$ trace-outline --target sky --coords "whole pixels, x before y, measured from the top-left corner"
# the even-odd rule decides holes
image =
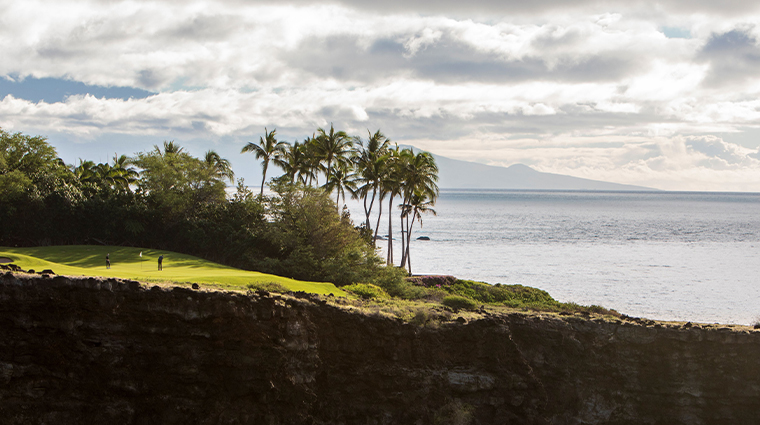
[[[449,158],[506,166],[520,162],[540,171],[669,190],[760,191],[760,2],[733,1],[539,0],[529,1],[498,0],[278,1],[0,0],[0,129],[47,137],[68,164],[83,158],[105,163],[116,153],[131,155],[172,139],[197,156],[212,148],[231,161],[237,175],[253,185],[260,181],[260,169],[252,154],[239,154],[243,146],[275,128],[279,139],[292,143],[330,126],[363,137],[379,129],[398,144],[412,145]]]

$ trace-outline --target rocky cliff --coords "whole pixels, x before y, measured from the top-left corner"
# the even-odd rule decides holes
[[[489,315],[464,323],[454,321],[434,329],[348,311],[316,297],[195,291],[183,288],[148,287],[132,281],[32,276],[8,273],[0,277],[0,424],[455,424],[755,424],[760,413],[760,333],[716,328],[535,316],[519,314]]]

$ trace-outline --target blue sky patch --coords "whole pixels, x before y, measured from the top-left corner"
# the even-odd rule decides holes
[[[689,29],[680,28],[676,27],[662,27],[662,31],[667,38],[683,38],[688,39],[692,38],[691,33]]]
[[[139,89],[127,87],[108,87],[87,85],[81,82],[54,78],[33,78],[29,77],[19,81],[12,81],[5,78],[0,78],[0,100],[9,94],[16,98],[23,99],[34,102],[44,101],[48,103],[62,102],[67,96],[89,94],[98,98],[121,99],[126,100],[130,98],[141,99],[156,94],[151,92]]]

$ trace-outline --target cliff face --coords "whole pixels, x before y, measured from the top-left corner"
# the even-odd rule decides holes
[[[512,339],[544,387],[549,401],[542,413],[554,424],[756,424],[760,415],[760,333],[712,327],[645,325],[633,323],[615,323],[570,318],[563,320],[544,320],[535,317],[511,316],[508,324]]]
[[[465,324],[454,322],[434,329],[348,312],[317,299],[196,291],[180,288],[145,288],[136,282],[62,277],[48,278],[6,274],[0,278],[0,424],[299,424],[431,424],[435,423],[526,424],[667,424],[755,423],[760,411],[760,334],[693,328],[658,328],[640,324],[536,317],[524,315],[487,316]]]

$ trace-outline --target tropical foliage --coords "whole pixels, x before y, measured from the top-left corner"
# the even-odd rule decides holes
[[[263,174],[261,186],[261,195],[263,195],[264,183],[265,185],[267,172],[270,161],[284,165],[284,164],[280,162],[285,153],[285,143],[277,140],[275,136],[276,134],[276,130],[268,131],[265,127],[265,137],[260,137],[260,143],[256,144],[252,142],[247,143],[242,149],[240,153],[245,153],[249,152],[254,154],[256,158],[261,160],[261,164],[263,169]]]
[[[411,149],[391,148],[391,141],[379,129],[375,133],[369,132],[366,140],[350,136],[343,131],[337,131],[332,124],[328,130],[320,128],[310,137],[301,142],[295,141],[292,145],[275,139],[275,130],[269,131],[265,128],[266,138],[261,138],[258,145],[251,142],[244,146],[242,152],[254,152],[262,162],[263,175],[260,196],[264,191],[269,159],[284,171],[284,175],[277,179],[308,187],[318,187],[329,193],[334,193],[337,212],[341,215],[341,198],[345,201],[347,192],[353,198],[360,201],[364,210],[364,218],[360,230],[365,239],[375,248],[382,217],[384,200],[388,200],[388,242],[386,263],[393,266],[394,260],[392,229],[393,212],[397,210],[401,228],[401,265],[411,274],[411,237],[415,221],[421,225],[423,215],[428,213],[435,214],[434,206],[438,195],[438,168],[432,155],[426,152],[415,152]],[[377,219],[372,224],[371,219],[373,211],[377,212]],[[394,199],[402,202],[394,209]],[[320,186],[320,175],[324,176],[324,184]]]
[[[226,197],[225,182],[235,178],[229,162],[211,150],[198,159],[172,140],[133,156],[115,155],[110,163],[100,164],[80,159],[77,165],[66,165],[43,137],[0,131],[0,246],[17,247],[67,245],[110,245],[111,254],[129,245],[188,254],[233,267],[311,281],[336,283],[364,300],[394,303],[400,298],[412,302],[437,302],[456,310],[495,306],[555,312],[618,315],[595,305],[588,307],[554,301],[547,292],[518,285],[489,285],[448,276],[417,276],[404,279],[407,270],[383,265],[374,248],[374,240],[385,199],[388,203],[389,227],[399,217],[402,231],[401,264],[410,269],[410,238],[415,222],[421,223],[425,213],[431,213],[438,193],[436,164],[430,154],[390,146],[390,141],[380,132],[370,133],[365,141],[331,129],[319,131],[302,142],[290,144],[277,141],[275,130],[267,131],[261,147],[274,153],[268,158],[285,172],[270,182],[271,192],[264,196],[263,184],[257,196],[239,178],[236,193]],[[361,225],[357,230],[345,209],[336,209],[347,194],[360,200],[365,209]],[[79,252],[83,247],[71,248],[79,253],[75,263],[102,262],[102,257]],[[434,314],[419,309],[410,320],[426,324]],[[265,282],[254,283],[249,288],[282,291],[283,287]],[[379,219],[370,224],[369,216],[376,207]],[[392,265],[392,247],[386,261]]]
[[[376,255],[375,244],[384,200],[389,199],[389,219],[395,209],[406,233],[401,263],[409,267],[409,237],[412,227],[433,204],[437,193],[435,165],[430,155],[390,146],[390,141],[378,130],[365,141],[333,128],[319,129],[304,141],[291,144],[277,140],[275,131],[266,129],[258,144],[249,143],[241,150],[260,159],[265,173],[257,197],[239,179],[236,194],[227,197],[226,182],[235,181],[230,162],[211,150],[198,159],[172,140],[132,156],[115,155],[108,164],[81,159],[74,165],[66,165],[44,138],[0,131],[0,222],[0,245],[25,246],[87,244],[131,245],[178,251],[240,268],[262,271],[305,280],[328,281],[343,285],[362,281],[392,288],[402,276]],[[342,205],[348,196],[362,200],[366,213],[357,229]],[[285,173],[273,179],[265,197],[266,173],[272,163]],[[369,222],[373,209],[380,212],[376,221]],[[394,198],[403,202],[393,209]]]

